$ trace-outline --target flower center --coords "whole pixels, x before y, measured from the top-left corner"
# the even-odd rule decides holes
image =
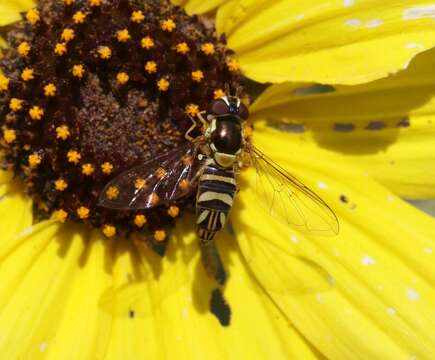
[[[38,210],[61,221],[72,220],[85,222],[101,229],[107,237],[142,229],[156,241],[165,241],[167,229],[191,199],[145,211],[119,211],[98,207],[97,202],[102,189],[113,177],[138,164],[181,145],[186,141],[184,135],[191,123],[189,117],[207,109],[212,100],[224,95],[225,84],[235,90],[243,80],[232,52],[226,48],[224,38],[216,38],[214,28],[210,21],[197,16],[190,17],[179,7],[171,5],[169,1],[109,0],[53,0],[41,2],[38,7],[25,14],[25,20],[15,25],[9,34],[8,40],[11,46],[0,61],[0,106],[3,137],[1,143],[5,153],[4,162],[24,183]],[[106,196],[116,198],[120,189],[108,188]]]

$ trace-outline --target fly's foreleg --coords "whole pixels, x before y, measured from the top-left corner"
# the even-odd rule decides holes
[[[189,117],[193,124],[192,125],[186,132],[185,135],[186,140],[191,141],[191,142],[195,139],[189,134],[197,127],[197,123],[192,116],[189,115]]]
[[[188,115],[191,121],[192,121],[192,125],[187,131],[185,134],[185,138],[189,141],[193,141],[194,139],[190,134],[198,125],[197,121],[192,117],[193,116]],[[209,125],[202,115],[202,114],[206,112],[201,112],[197,114],[197,118],[199,119],[203,126],[203,132],[205,132]]]

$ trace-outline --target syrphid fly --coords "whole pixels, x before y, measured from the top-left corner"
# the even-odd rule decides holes
[[[339,226],[337,218],[329,206],[317,195],[253,145],[244,134],[244,125],[249,116],[248,109],[238,96],[226,95],[212,102],[209,114],[204,118],[201,113],[197,115],[197,120],[191,117],[192,125],[185,135],[187,142],[182,146],[120,174],[107,184],[100,197],[100,206],[114,209],[133,210],[146,209],[169,204],[196,191],[196,227],[199,240],[203,264],[208,274],[221,284],[225,283],[226,275],[214,242],[216,236],[226,224],[237,192],[237,175],[244,166],[253,166],[256,172],[256,192],[259,201],[263,203],[270,214],[290,226],[313,233],[326,234],[337,234]],[[107,188],[114,186],[121,190],[118,197],[110,199],[105,196]],[[195,137],[191,135],[201,125],[204,130],[203,134]]]

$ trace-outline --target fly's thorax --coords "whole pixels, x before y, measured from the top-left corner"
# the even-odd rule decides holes
[[[214,159],[218,165],[224,168],[228,168],[233,167],[241,151],[243,141],[241,124],[238,119],[232,116],[223,116],[221,117],[214,117],[211,122],[208,132],[208,136],[210,143],[210,148]]]

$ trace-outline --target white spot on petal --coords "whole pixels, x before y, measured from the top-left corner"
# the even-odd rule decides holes
[[[415,20],[423,18],[434,18],[435,20],[435,4],[433,4],[433,5],[413,7],[405,10],[403,14],[403,19],[406,20]]]
[[[415,355],[411,355],[413,356],[410,356],[409,360],[417,360],[417,356]]]
[[[315,296],[317,301],[322,304],[325,303],[325,300],[323,296],[321,295],[323,294],[318,293],[317,292]]]
[[[187,308],[183,308],[182,312],[182,316],[185,320],[188,316],[188,314],[189,312]]]
[[[406,294],[409,300],[414,301],[416,301],[420,299],[420,294],[415,289],[411,288],[407,288],[406,290]]]
[[[391,316],[397,315],[396,314],[396,310],[394,308],[390,307],[387,308],[387,313]]]
[[[344,0],[343,3],[344,6],[347,7],[353,6],[355,4],[355,0]]]
[[[361,258],[361,263],[366,266],[370,266],[372,265],[376,263],[374,262],[376,262],[374,258],[368,255],[366,255]]]
[[[296,16],[295,15],[295,19],[299,21],[304,19],[305,17],[305,15],[304,14],[300,14]]]
[[[345,25],[352,27],[357,27],[361,25],[361,21],[358,19],[349,19],[345,21]]]
[[[323,182],[319,182],[318,185],[319,188],[322,189],[328,189],[329,186],[327,186],[329,185]]]
[[[429,255],[431,255],[433,253],[433,249],[429,247],[426,247],[423,249],[424,253],[425,253]]]
[[[396,199],[395,198],[393,195],[389,195],[388,194],[387,199],[389,202],[392,202]]]
[[[33,230],[33,226],[30,226],[26,228],[21,231],[18,236],[21,237],[23,236],[24,237],[29,235],[32,234]]]
[[[405,48],[410,49],[423,49],[424,47],[425,46],[419,43],[411,42],[405,44]]]
[[[366,23],[366,27],[369,28],[375,28],[381,26],[384,22],[383,20],[379,19],[375,19],[371,20]]]
[[[39,348],[40,352],[44,352],[46,349],[48,345],[46,342],[41,342],[39,346]]]
[[[299,243],[299,240],[297,236],[293,234],[293,235],[290,236],[291,241],[296,244]]]

